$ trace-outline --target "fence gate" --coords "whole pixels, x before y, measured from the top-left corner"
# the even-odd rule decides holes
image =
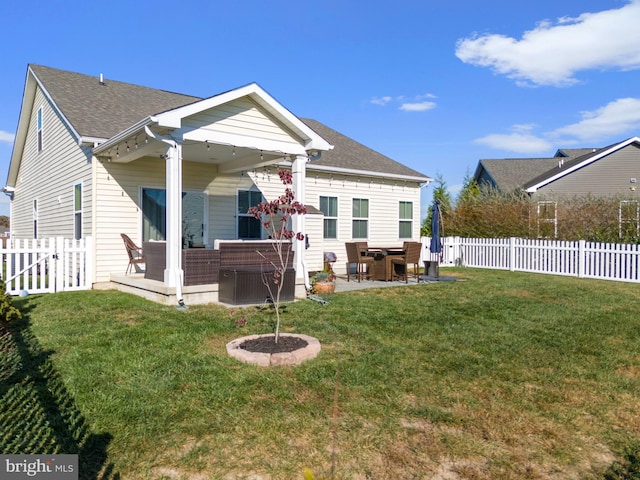
[[[7,242],[7,246],[0,248],[0,256],[3,266],[2,277],[5,282],[6,292],[12,295],[61,292],[61,291],[84,290],[91,288],[93,275],[91,269],[92,237],[79,240],[67,239],[59,237],[39,240],[28,240],[12,239]]]

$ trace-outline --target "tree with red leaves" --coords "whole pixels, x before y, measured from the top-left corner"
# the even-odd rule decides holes
[[[279,170],[278,174],[285,188],[284,194],[271,201],[264,201],[253,207],[249,208],[248,214],[259,220],[272,242],[276,260],[269,259],[262,252],[256,251],[265,261],[269,267],[269,271],[263,271],[263,281],[267,288],[272,299],[276,314],[275,343],[279,341],[280,319],[280,302],[281,294],[284,284],[284,277],[292,252],[290,248],[285,248],[293,239],[304,240],[306,236],[301,232],[295,232],[288,226],[293,215],[303,215],[307,213],[306,206],[295,200],[295,195],[291,187],[293,183],[293,177],[291,172],[287,170]]]

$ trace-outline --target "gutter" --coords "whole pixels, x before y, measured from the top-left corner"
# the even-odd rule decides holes
[[[128,138],[132,136],[137,132],[154,123],[157,123],[157,118],[153,116],[148,116],[125,130],[112,137],[105,142],[94,148],[93,152],[95,156],[98,156],[111,148],[115,147]]]
[[[400,180],[413,181],[420,183],[430,183],[434,180],[429,177],[421,177],[406,175],[391,174],[387,173],[371,171],[351,169],[347,168],[326,166],[324,165],[313,165],[312,163],[308,163],[306,169],[311,170],[320,171],[330,173],[342,173],[350,175],[365,176],[379,178],[392,178]]]

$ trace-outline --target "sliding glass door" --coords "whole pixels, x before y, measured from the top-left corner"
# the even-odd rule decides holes
[[[182,240],[184,248],[205,245],[205,194],[201,192],[182,192]],[[143,241],[166,239],[166,189],[142,188],[142,233]]]

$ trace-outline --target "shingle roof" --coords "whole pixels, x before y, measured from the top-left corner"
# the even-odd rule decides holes
[[[560,149],[556,152],[555,157],[564,157],[575,158],[594,152],[597,148],[580,148],[576,149]]]
[[[92,76],[31,64],[30,67],[70,123],[80,135],[90,137],[109,138],[149,116],[201,100],[201,98],[179,94],[107,79],[101,85],[99,76]]]
[[[150,115],[161,113],[172,109],[203,100],[201,97],[190,96],[117,81],[105,78],[102,85],[99,77],[71,72],[38,65],[30,65],[31,69],[76,131],[83,137],[110,138]],[[382,173],[387,174],[422,178],[425,182],[430,178],[345,136],[315,120],[300,119],[335,147],[332,151],[322,153],[322,158],[314,163],[323,166]]]
[[[480,160],[480,164],[493,179],[499,189],[506,192],[510,192],[520,188],[530,180],[555,167],[558,165],[558,158],[535,158],[519,159],[511,158],[509,159],[486,159]],[[477,178],[478,172],[475,173]]]
[[[364,172],[381,172],[403,176],[424,178],[426,182],[431,179],[423,174],[404,165],[338,132],[315,120],[309,119],[302,119],[305,123],[334,146],[334,149],[323,153],[319,160],[313,161],[311,165],[317,165],[355,170],[360,170]]]

